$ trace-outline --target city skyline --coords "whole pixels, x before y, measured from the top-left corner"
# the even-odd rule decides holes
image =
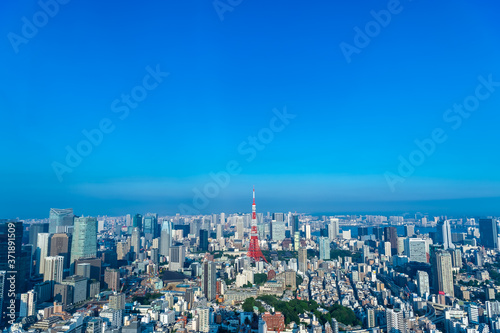
[[[281,1],[274,3],[244,2],[223,13],[211,3],[177,3],[125,4],[117,11],[114,5],[70,2],[59,6],[57,13],[30,35],[25,25],[42,9],[38,4],[4,3],[1,50],[6,60],[1,68],[5,78],[0,85],[0,106],[4,123],[9,124],[0,135],[2,156],[9,162],[0,166],[2,217],[44,217],[47,207],[71,207],[92,215],[105,211],[109,214],[125,213],[125,209],[176,214],[182,205],[192,205],[196,193],[233,162],[231,179],[199,211],[203,213],[247,209],[245,202],[247,189],[254,185],[260,189],[262,210],[295,210],[313,213],[446,211],[450,214],[495,215],[500,201],[500,176],[496,170],[500,160],[496,135],[499,113],[500,49],[496,32],[500,27],[491,6],[479,3],[432,4],[416,1],[303,5]],[[375,22],[380,29],[366,33]]]

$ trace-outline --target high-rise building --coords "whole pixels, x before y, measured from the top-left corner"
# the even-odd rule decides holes
[[[74,264],[75,260],[83,258],[89,258],[96,257],[97,251],[97,222],[96,218],[90,217],[79,217],[74,219],[74,230],[71,248],[71,256],[70,262],[73,272],[74,270]]]
[[[368,227],[359,227],[357,228],[358,234],[358,238],[362,238],[360,237],[365,236],[369,234],[369,230]]]
[[[167,257],[169,254],[169,250],[171,245],[172,235],[172,223],[169,221],[163,221],[162,226],[160,238],[160,254],[163,256]]]
[[[157,215],[155,214],[147,214],[143,219],[143,228],[144,234],[147,240],[151,240],[154,238],[158,237],[158,228]]]
[[[219,224],[218,224],[216,228],[216,237],[219,242],[223,240],[223,225]]]
[[[390,257],[392,256],[392,252],[391,243],[387,241],[380,244],[383,244],[383,254],[388,257]]]
[[[273,241],[282,242],[285,238],[285,222],[283,221],[279,221],[273,220],[271,223],[272,230],[271,232]],[[281,213],[274,213],[277,214],[283,214]]]
[[[73,301],[74,287],[69,284],[64,284],[60,283],[62,284],[55,284],[54,287],[54,291],[53,295],[54,299],[55,302],[62,303],[64,309],[69,305],[73,303]]]
[[[131,237],[131,248],[130,250],[133,254],[133,259],[137,259],[138,256],[140,252],[141,247],[140,244],[140,230],[138,227],[134,227]]]
[[[196,313],[197,313],[199,326],[197,331],[200,332],[208,333],[210,330],[209,319],[210,313],[210,309],[207,307],[201,307],[196,309]]]
[[[305,273],[307,270],[307,250],[305,247],[301,247],[298,251],[298,255],[299,271],[302,271],[300,272]]]
[[[92,267],[90,263],[82,262],[84,263],[79,263],[74,266],[76,266],[75,275],[81,276],[85,277],[89,279],[91,278],[91,267]]]
[[[49,223],[34,223],[36,224],[31,224],[29,228],[29,244],[33,244],[33,251],[36,251],[37,246],[38,234],[41,233],[48,233],[49,231]]]
[[[330,260],[330,239],[327,237],[320,237],[319,240],[319,247],[320,259],[325,260]]]
[[[498,238],[497,223],[495,219],[491,218],[487,218],[485,219],[479,219],[479,227],[481,244],[486,248],[493,249],[498,249]]]
[[[104,280],[105,286],[108,290],[109,289],[116,291],[120,291],[120,273],[119,269],[114,269],[106,268],[104,276]]]
[[[375,236],[376,239],[380,241],[383,241],[384,239],[383,237],[384,233],[384,229],[380,227],[373,227],[373,229],[372,231]]]
[[[40,233],[39,235],[38,233],[37,245],[37,249],[35,252],[36,261],[38,270],[38,274],[43,275],[45,271],[45,259],[48,255],[50,243],[50,234],[48,233]]]
[[[409,259],[410,261],[427,263],[426,243],[425,239],[413,238],[406,238],[405,241],[405,251],[404,249],[405,254]]]
[[[443,247],[445,250],[449,248],[453,249],[455,247],[453,243],[452,244],[451,228],[449,220],[446,220],[439,222],[436,228],[436,232],[437,240],[439,244],[443,244]]]
[[[184,246],[172,246],[171,248],[170,246],[169,265],[169,270],[171,271],[175,271],[182,270],[184,266],[185,254],[185,250]]]
[[[296,232],[300,232],[299,225],[299,216],[297,215],[292,215],[292,219],[291,223],[292,229],[292,235],[296,233]]]
[[[429,277],[426,271],[417,271],[417,282],[418,292],[419,296],[423,297],[426,293],[430,293],[429,281]]]
[[[32,316],[36,315],[37,295],[33,290],[31,290],[26,293],[21,294],[20,301],[19,314],[20,318],[23,318],[28,316]]]
[[[400,310],[402,309],[387,308],[386,310],[387,330],[388,333],[406,333],[407,329],[405,324],[403,311]]]
[[[453,267],[460,268],[462,268],[462,253],[460,249],[458,248],[454,248],[456,249],[450,249],[449,248],[448,253],[449,251],[452,259],[452,263]]]
[[[397,242],[398,237],[397,235],[397,231],[396,227],[385,227],[384,230],[384,238],[386,242],[390,242],[391,244],[391,251],[393,255],[398,253],[397,252],[398,245]]]
[[[311,226],[310,224],[306,224],[305,227],[305,237],[307,240],[311,239]]]
[[[330,223],[328,226],[328,232],[330,240],[333,241],[339,236],[339,219],[337,218],[330,218]]]
[[[404,228],[404,232],[405,230],[404,235],[406,237],[412,237],[414,234],[414,227],[416,226],[412,225],[405,225]]]
[[[70,265],[70,259],[71,239],[71,235],[66,233],[56,233],[51,236],[50,243],[50,249],[49,256],[54,257],[60,256],[64,257],[64,269],[69,269]]]
[[[43,277],[44,275],[44,281],[49,281],[52,283],[52,287],[56,283],[61,283],[63,279],[63,275],[64,257],[60,256],[53,257],[46,257],[45,259],[44,272]]]
[[[369,308],[366,310],[367,316],[367,328],[372,328],[376,326],[376,321],[375,312],[374,308]]]
[[[203,251],[208,251],[208,243],[209,245],[208,238],[208,230],[204,229],[200,230],[200,250]]]
[[[109,308],[114,309],[120,310],[124,310],[125,309],[126,299],[125,294],[121,293],[116,293],[109,296]]]
[[[143,227],[142,223],[143,219],[141,214],[137,214],[133,217],[132,222],[132,227],[134,228],[138,228],[141,232]]]
[[[49,215],[49,233],[68,232],[68,227],[73,226],[73,222],[74,218],[73,210],[72,208],[66,209],[61,209],[51,208]]]
[[[216,264],[211,261],[204,261],[202,267],[203,272],[202,273],[202,291],[204,296],[210,301],[214,300],[216,296]]]
[[[237,216],[236,219],[236,228],[235,239],[242,240],[244,239],[244,224],[243,217],[241,216]]]
[[[452,297],[454,296],[453,278],[452,271],[452,264],[451,257],[450,253],[442,250],[437,250],[433,252],[432,269],[433,279],[434,281],[433,286],[436,292],[443,292],[448,295]]]
[[[86,278],[79,276],[70,276],[65,279],[60,283],[66,285],[67,285],[72,287],[73,295],[73,302],[74,304],[82,302],[86,300],[87,296],[88,283]]]

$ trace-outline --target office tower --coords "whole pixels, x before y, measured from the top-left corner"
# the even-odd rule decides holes
[[[405,239],[407,238],[402,237],[398,237],[397,240],[397,254],[402,256],[405,250]]]
[[[143,219],[141,214],[137,214],[133,217],[132,222],[132,227],[134,228],[138,228],[141,232],[143,227],[142,223]]]
[[[458,248],[454,248],[456,249],[450,249],[449,248],[448,253],[449,251],[452,259],[452,263],[453,267],[460,268],[462,268],[462,253],[460,249]]]
[[[21,252],[20,256],[15,261],[20,261],[18,265],[18,276],[23,282],[22,287],[18,292],[27,292],[31,287],[28,282],[35,273],[32,266],[34,257],[33,254],[32,244],[21,245]]]
[[[380,227],[373,227],[372,233],[374,234],[376,239],[380,241],[383,241],[384,239],[383,237],[384,229]]]
[[[84,259],[77,259],[74,263],[75,271],[77,266],[81,264],[86,263],[90,264],[90,279],[93,280],[101,281],[102,260],[98,258],[88,258]]]
[[[200,239],[199,237],[200,243],[200,250],[203,251],[208,251],[208,243],[209,245],[208,238],[208,230],[207,230],[204,229],[200,230]]]
[[[211,261],[204,261],[202,267],[203,272],[202,273],[202,291],[204,296],[210,301],[214,300],[216,296],[216,264]]]
[[[470,303],[466,305],[465,309],[466,309],[469,320],[470,323],[475,324],[479,324],[479,315],[478,308],[477,304],[474,303]]]
[[[486,248],[493,249],[498,249],[498,239],[497,224],[496,220],[491,218],[485,219],[479,219],[479,227],[481,244]]]
[[[298,255],[299,271],[303,273],[305,273],[307,270],[307,249],[304,247],[300,247],[298,251]]]
[[[150,253],[150,258],[153,263],[157,265],[159,264],[159,250],[156,248],[151,248]]]
[[[41,233],[48,233],[49,231],[49,223],[37,223],[35,224],[31,224],[29,228],[29,244],[33,244],[33,251],[36,251],[37,247],[38,234]]]
[[[357,228],[358,234],[358,238],[361,238],[363,236],[368,235],[368,227],[359,227]]]
[[[325,260],[330,260],[330,239],[327,237],[320,237],[319,240],[319,247],[320,259]]]
[[[414,234],[414,227],[416,226],[412,225],[405,225],[404,228],[404,236],[407,237],[412,237]]]
[[[249,248],[247,254],[247,256],[257,262],[261,260],[268,262],[262,253],[260,248],[258,235],[257,228],[257,217],[256,213],[255,194],[255,189],[253,189],[253,196],[252,211],[251,232]]]
[[[38,233],[37,245],[37,249],[35,253],[36,260],[38,271],[37,273],[43,275],[45,270],[44,268],[45,266],[45,259],[48,255],[50,243],[50,234],[48,233],[40,233],[39,235]]]
[[[216,237],[219,242],[223,240],[223,225],[219,224],[218,224],[216,228]]]
[[[143,224],[144,234],[147,240],[151,240],[159,236],[158,233],[158,221],[157,214],[149,214],[143,218]]]
[[[131,237],[131,248],[130,250],[133,254],[133,258],[134,260],[137,259],[138,255],[140,252],[141,247],[140,244],[140,230],[138,227],[134,227]]]
[[[339,219],[337,218],[330,218],[330,223],[328,226],[328,231],[330,240],[333,241],[338,237],[339,233]]]
[[[199,326],[197,331],[200,332],[208,333],[210,330],[209,319],[210,313],[210,309],[207,307],[203,307],[201,308],[197,308],[196,311],[198,318],[198,320]]]
[[[76,263],[76,268],[75,275],[81,276],[85,277],[89,279],[91,278],[91,267],[90,263],[78,263],[77,265]]]
[[[307,240],[311,239],[311,226],[310,224],[306,224],[305,227],[305,237]]]
[[[406,333],[407,331],[404,319],[404,315],[402,310],[400,309],[387,308],[386,310],[387,330],[388,333]]]
[[[123,293],[116,293],[109,296],[109,308],[119,310],[123,310],[125,309],[126,299],[125,294]]]
[[[49,256],[54,257],[60,256],[64,257],[64,269],[68,269],[70,266],[70,259],[71,239],[71,235],[66,233],[56,233],[51,236],[50,241],[50,249]]]
[[[370,247],[367,245],[363,245],[362,248],[362,257],[363,263],[368,263],[368,261],[371,257],[370,252]]]
[[[449,248],[453,249],[455,247],[453,243],[452,242],[451,232],[451,228],[449,220],[444,220],[439,223],[436,227],[436,233],[437,241],[439,244],[443,244],[443,247],[445,250]]]
[[[160,253],[161,255],[167,257],[169,254],[169,250],[171,245],[172,233],[171,235],[172,227],[172,223],[169,221],[163,221],[162,226],[160,238]]]
[[[277,221],[273,220],[271,223],[272,230],[271,235],[272,233],[272,240],[275,241],[280,242],[284,240],[285,238],[285,222],[281,221]],[[280,213],[274,213],[277,214],[282,214]]]
[[[241,216],[237,216],[239,217],[236,217],[236,228],[235,239],[242,240],[244,239],[244,224],[243,219]]]
[[[65,279],[60,283],[66,285],[67,285],[72,287],[73,293],[73,303],[79,303],[85,301],[87,298],[87,293],[88,283],[86,278],[79,276],[70,276]]]
[[[126,242],[118,242],[116,245],[116,250],[117,260],[126,260],[128,259],[129,247],[128,243]]]
[[[417,281],[418,295],[422,297],[427,293],[430,293],[429,281],[429,277],[426,271],[417,271]]]
[[[387,241],[380,244],[383,245],[383,254],[388,257],[390,257],[392,256],[392,252],[391,243]]]
[[[291,219],[292,235],[296,233],[294,232],[300,232],[299,225],[299,216],[297,215],[292,215]]]
[[[411,238],[406,238],[405,241],[405,251],[404,249],[405,254],[409,259],[410,261],[427,263],[426,243],[425,239]]]
[[[36,315],[37,295],[33,290],[31,290],[26,293],[21,294],[20,301],[19,313],[19,317],[22,318],[29,316],[33,316]]]
[[[54,298],[54,302],[62,303],[64,310],[69,305],[73,303],[73,298],[74,290],[73,286],[72,286],[68,284],[55,284],[53,288],[54,288],[53,296]]]
[[[66,209],[61,209],[51,208],[49,215],[49,228],[48,233],[68,232],[68,227],[73,226],[73,222],[74,218],[73,210],[72,208]]]
[[[72,268],[72,271],[74,271],[74,264],[75,260],[83,258],[89,258],[96,257],[97,251],[97,222],[96,218],[90,217],[79,217],[74,219],[74,230],[72,242],[71,247],[71,255],[70,264]]]
[[[272,219],[278,222],[284,222],[284,213],[273,213],[273,215]]]
[[[119,291],[120,289],[120,272],[118,269],[114,269],[106,268],[104,276],[105,287],[108,289],[114,290],[115,291]]]
[[[185,251],[184,246],[172,246],[171,248],[170,246],[169,265],[169,270],[171,271],[175,271],[182,270],[184,266],[185,255]]]
[[[448,252],[440,250],[436,250],[433,254],[432,268],[432,272],[434,280],[433,286],[436,292],[443,292],[448,295],[453,297],[454,295],[452,268],[451,254]]]
[[[44,281],[50,281],[52,286],[56,283],[61,283],[63,279],[63,275],[64,257],[60,256],[55,257],[45,257],[44,277]]]
[[[397,241],[398,237],[397,235],[397,231],[396,227],[385,227],[384,230],[384,238],[386,242],[390,242],[391,244],[391,251],[393,255],[397,253]]]

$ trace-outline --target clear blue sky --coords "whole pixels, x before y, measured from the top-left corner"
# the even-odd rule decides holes
[[[363,29],[373,18],[370,12],[387,9],[388,1],[245,1],[225,13],[222,21],[211,1],[134,1],[110,2],[73,0],[61,7],[36,34],[13,48],[12,33],[23,37],[23,16],[31,22],[41,8],[36,1],[5,1],[0,4],[0,76],[0,157],[0,217],[47,217],[50,207],[73,207],[78,215],[119,214],[142,212],[177,213],[181,204],[193,207],[193,188],[202,189],[210,180],[209,173],[224,170],[229,160],[238,161],[242,172],[231,177],[229,184],[199,209],[202,213],[250,211],[252,185],[256,185],[258,210],[318,212],[396,212],[417,211],[447,214],[496,214],[500,205],[500,138],[498,131],[500,116],[500,86],[455,131],[443,118],[445,111],[474,93],[481,75],[500,82],[500,28],[498,3],[482,1],[448,1],[437,3],[426,0],[401,1],[398,14],[391,14],[391,21],[347,62],[339,46],[342,42],[354,45],[355,27]],[[435,128],[442,128],[448,139],[404,180],[391,189],[386,180],[386,172],[398,173],[399,156],[407,157],[416,147],[414,140],[428,139]],[[59,181],[52,163],[65,163],[67,145],[74,148],[85,138],[81,131],[97,128],[101,119],[111,119],[114,128],[93,151]],[[122,120],[110,105],[123,94],[129,94],[155,66],[170,74]],[[270,124],[274,109],[297,115],[249,163],[237,147]]]

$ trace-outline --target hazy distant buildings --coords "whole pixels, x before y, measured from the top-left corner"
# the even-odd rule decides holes
[[[444,249],[448,249],[449,248],[453,249],[455,247],[453,243],[452,242],[451,229],[450,222],[446,220],[439,222],[436,228],[436,234],[438,243],[443,244]]]
[[[330,222],[328,226],[328,234],[331,241],[334,241],[339,235],[339,219],[337,218],[330,218]]]
[[[61,209],[51,208],[49,215],[49,233],[68,232],[68,227],[73,226],[73,222],[74,218],[73,210],[72,208],[66,209]]]

